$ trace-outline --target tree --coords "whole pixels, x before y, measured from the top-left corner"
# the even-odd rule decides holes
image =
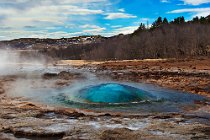
[[[158,18],[152,25],[152,29],[156,28],[162,25],[163,24],[162,17],[158,17]]]
[[[145,24],[141,23],[139,27],[140,30],[146,30],[146,28]]]
[[[203,24],[207,23],[206,22],[206,18],[205,17],[201,17],[200,19],[200,23]]]
[[[199,23],[199,19],[197,15],[196,17],[193,18],[192,22],[195,23]]]
[[[134,35],[139,33],[145,30],[146,30],[146,28],[145,24],[141,23],[137,30],[135,30],[133,34],[134,34]]]
[[[168,22],[167,18],[164,18],[163,20],[163,24],[168,24]]]
[[[160,25],[162,24],[162,18],[160,17],[159,16],[156,22],[159,26]]]
[[[210,24],[210,15],[206,17],[207,23]]]
[[[171,23],[176,24],[181,24],[185,23],[185,20],[183,16],[175,18],[173,22]]]

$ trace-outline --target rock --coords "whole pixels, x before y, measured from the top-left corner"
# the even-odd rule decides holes
[[[59,75],[58,74],[54,73],[46,73],[41,77],[44,79],[50,79],[55,78]]]
[[[139,139],[138,136],[138,134],[134,134],[132,131],[126,128],[119,128],[117,129],[111,130],[107,130],[103,131],[100,137],[101,140],[126,140],[130,139],[135,140]]]
[[[63,80],[59,80],[61,81],[57,81],[56,84],[55,82],[56,86],[61,87],[68,86],[69,85],[69,81]]]
[[[71,80],[74,79],[82,78],[81,74],[79,73],[71,73],[69,72],[63,71],[58,74],[59,79]]]
[[[1,88],[0,89],[0,94],[6,93],[5,92],[5,90]]]
[[[33,137],[37,139],[45,138],[54,139],[59,139],[64,138],[62,137],[66,134],[65,133],[64,131],[55,132],[57,131],[53,132],[54,131],[48,131],[47,128],[39,129],[36,130],[35,128],[27,127],[21,127],[19,128],[12,128],[10,129],[11,133],[15,135],[16,136],[21,137],[25,138],[23,137],[29,137],[27,136]],[[49,129],[51,129],[50,127]]]
[[[10,134],[0,133],[0,140],[15,140],[17,139],[13,136],[15,135]]]
[[[36,105],[32,103],[28,102],[24,102],[20,104],[16,107],[18,107],[22,109],[39,109],[41,108]]]

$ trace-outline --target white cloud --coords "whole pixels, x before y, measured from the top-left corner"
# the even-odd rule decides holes
[[[121,19],[132,18],[136,18],[137,16],[125,13],[117,12],[119,13],[107,13],[105,19],[111,20],[114,19]]]
[[[102,5],[108,2],[110,0],[43,0],[39,1],[35,0],[0,0],[0,12],[1,32],[1,36],[0,40],[8,38],[10,39],[35,36],[40,35],[40,37],[45,37],[45,33],[47,37],[50,35],[54,38],[54,34],[50,34],[48,30],[57,30],[61,29],[60,27],[66,28],[73,23],[79,25],[77,24],[88,23],[92,24],[95,22],[94,15],[100,15],[104,14]],[[96,32],[103,29],[98,27],[97,30],[95,26],[95,29],[91,28],[92,32]],[[61,35],[62,36],[62,32],[56,32],[55,35]],[[68,34],[64,33],[63,36],[65,35],[69,36],[69,32]],[[34,28],[25,28],[27,27],[36,27]],[[2,31],[6,31],[3,34]],[[78,28],[78,26],[74,28]],[[69,31],[69,27],[68,30]]]
[[[119,28],[123,26],[121,25],[115,25],[111,26],[111,28]]]
[[[137,29],[138,29],[139,26],[128,26],[124,27],[120,27],[115,29],[110,32],[102,32],[101,35],[108,37],[115,35],[122,34],[128,34],[132,33]]]
[[[48,38],[53,38],[70,37],[79,35],[92,34],[106,34],[107,29],[101,25],[99,27],[97,24],[97,19],[96,15],[100,15],[109,20],[116,19],[121,19],[136,18],[137,16],[130,14],[126,13],[124,8],[118,9],[113,6],[111,0],[0,0],[0,40],[5,40],[10,39],[31,37]],[[116,26],[112,26],[114,32],[108,34],[113,34],[113,35],[121,33],[127,34],[132,32],[138,27],[134,27],[130,26],[128,27]],[[112,12],[115,11],[117,10],[117,12]],[[108,25],[111,27],[111,24]]]
[[[199,5],[207,3],[210,3],[210,0],[181,0],[185,3],[183,4],[195,5]]]
[[[87,24],[83,25],[80,27],[85,29],[81,32],[83,32],[89,34],[94,34],[92,35],[98,34],[106,30],[106,28],[95,25],[92,25]]]
[[[122,9],[118,9],[119,12],[125,12],[125,9],[121,8]]]
[[[160,2],[165,3],[170,3],[170,1],[168,0],[160,0]]]
[[[95,25],[86,24],[79,27],[83,28],[99,28],[99,26]]]
[[[92,35],[99,34],[105,30],[107,29],[105,28],[99,27],[101,28],[95,28],[83,30],[84,33],[91,34]]]
[[[9,35],[7,31],[0,31],[0,40],[9,40],[19,38],[54,38],[58,39],[63,37],[67,38],[75,36],[77,36],[85,34],[84,32],[71,32],[71,33],[63,31],[47,32],[46,30],[32,31],[15,30],[11,31],[10,31]]]
[[[67,4],[82,3],[94,3],[105,2],[108,0],[39,0],[41,1],[33,0],[1,0],[0,3],[0,4],[3,3],[12,3],[16,4],[21,3],[46,3],[50,4],[54,3],[59,4]]]
[[[146,18],[141,18],[139,19],[135,22],[132,24],[139,25],[142,23],[146,25],[145,26],[149,28],[150,27],[151,27],[153,22],[155,21],[153,20],[157,20],[152,18],[148,18],[144,17]]]
[[[45,6],[40,6],[31,8],[26,11],[22,11],[17,9],[9,8],[1,8],[0,11],[0,15],[2,15],[5,17],[6,17],[2,22],[2,26],[6,25],[9,26],[18,28],[23,27],[28,25],[32,26],[34,25],[41,24],[42,27],[46,25],[52,24],[53,25],[59,25],[64,23],[65,21],[70,20],[71,20],[70,16],[73,15],[81,16],[88,15],[102,14],[104,12],[101,10],[96,10],[84,8],[81,8],[77,6],[69,5],[51,6],[47,6],[43,5]]]
[[[140,21],[144,23],[147,23],[145,22],[152,20],[149,18],[140,18]]]
[[[203,16],[204,16],[204,17],[209,15],[210,13],[210,8],[190,8],[186,9],[182,9],[174,10],[167,13],[173,14],[182,13],[193,13],[193,17],[198,16],[198,17]]]
[[[126,26],[128,27],[123,27],[115,29],[113,32],[113,34],[116,34],[114,35],[122,33],[123,34],[129,34],[134,32],[139,26]]]

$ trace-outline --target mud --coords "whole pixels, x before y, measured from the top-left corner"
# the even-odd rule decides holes
[[[7,92],[11,84],[17,80],[19,76],[15,75],[11,76],[0,76],[0,139],[5,140],[26,139],[55,140],[60,139],[67,140],[80,139],[84,140],[88,139],[109,140],[138,140],[142,139],[147,140],[154,139],[158,140],[175,139],[210,139],[210,107],[209,102],[203,103],[197,103],[198,107],[191,109],[186,112],[174,113],[148,113],[134,114],[114,112],[105,112],[77,109],[66,108],[46,105],[30,101],[22,98],[10,97]],[[183,91],[204,95],[209,97],[210,93],[209,89],[210,83],[210,59],[202,59],[200,60],[179,60],[135,61],[110,62],[89,64],[84,66],[77,66],[77,68],[84,68],[96,73],[101,78],[111,78],[117,81],[132,81],[149,83],[153,83],[161,86]],[[59,73],[47,73],[42,76],[42,81],[53,81],[53,84],[48,86],[62,87],[71,84],[72,80],[85,77],[77,73],[73,74],[69,72],[63,72]]]

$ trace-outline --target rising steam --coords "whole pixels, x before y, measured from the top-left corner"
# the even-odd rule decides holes
[[[25,66],[27,66],[29,65],[34,67],[35,69],[37,65],[43,67],[47,65],[47,60],[44,56],[39,54],[38,52],[34,51],[24,51],[4,50],[0,50],[0,75],[10,74],[14,74],[17,70],[18,71]]]

